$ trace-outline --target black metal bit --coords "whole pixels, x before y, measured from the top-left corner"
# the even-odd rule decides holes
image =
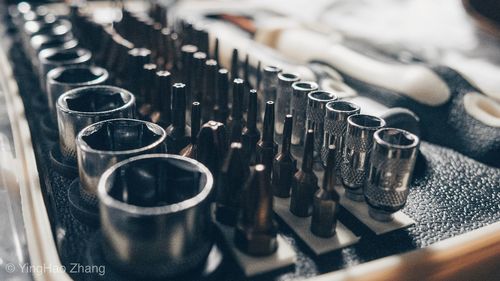
[[[157,68],[157,64],[146,64],[143,66],[143,70],[141,82],[141,88],[140,103],[138,100],[139,106],[139,115],[141,119],[149,120],[149,116],[152,112],[152,105],[153,97],[156,93],[155,84]]]
[[[290,196],[290,190],[292,183],[293,178],[297,168],[296,166],[297,162],[292,155],[291,150],[291,140],[293,124],[293,118],[290,114],[285,116],[282,144],[280,153],[274,158],[273,166],[273,170],[272,185],[274,195],[282,198],[286,198]]]
[[[140,93],[141,85],[142,84],[137,82],[137,78],[140,77],[143,67],[143,65],[147,64],[150,60],[151,53],[150,50],[143,48],[135,48],[128,51],[128,58],[129,64],[128,71],[126,75],[125,87],[127,89],[137,97]]]
[[[206,53],[202,52],[196,52],[193,56],[193,68],[191,71],[191,77],[190,82],[192,86],[192,99],[189,103],[196,101],[201,102],[205,91],[203,83],[204,83],[205,69]]]
[[[277,225],[273,218],[273,197],[271,189],[269,185],[269,175],[264,165],[257,165],[250,170],[250,175],[245,185],[241,199],[241,209],[238,221],[236,226],[234,240],[237,247],[242,251],[247,254],[255,256],[266,256],[275,252],[278,248],[277,237]]]
[[[175,83],[172,87],[172,124],[166,129],[167,135],[166,141],[167,145],[167,152],[171,154],[177,154],[185,147],[189,144],[190,138],[190,127],[186,125],[186,88],[185,84],[181,83]]]
[[[241,142],[241,135],[244,124],[242,108],[242,104],[244,89],[244,81],[239,78],[233,80],[233,102],[231,111],[231,115],[228,121],[228,125],[230,133],[229,138],[230,142]]]
[[[241,143],[235,142],[231,144],[231,145],[220,172],[219,179],[219,183],[217,187],[216,210],[216,220],[226,225],[233,226],[236,224],[241,205],[241,193],[250,171],[248,164],[244,155]]]
[[[249,91],[249,108],[247,116],[247,120],[246,125],[243,129],[241,138],[243,147],[243,151],[246,158],[249,159],[249,163],[252,165],[256,164],[257,159],[256,154],[256,147],[257,143],[260,139],[261,135],[257,127],[257,113],[258,115],[257,106],[257,90],[253,89]]]
[[[270,174],[273,166],[273,161],[278,149],[278,145],[274,139],[275,110],[273,101],[266,102],[265,115],[263,125],[263,129],[262,136],[261,140],[257,144],[257,163],[263,164],[269,168],[265,170]]]
[[[203,109],[202,113],[204,122],[208,122],[209,120],[213,120],[214,116],[213,115],[213,111],[215,103],[217,88],[217,79],[218,65],[216,61],[212,59],[208,59],[205,64],[205,81],[204,85],[205,93],[202,97]]]
[[[314,130],[308,130],[306,136],[301,169],[295,173],[292,183],[290,210],[294,215],[301,217],[306,217],[311,215],[312,209],[313,197],[318,188],[318,180],[313,171],[314,155]]]
[[[250,83],[250,74],[249,55],[247,54],[246,53],[243,68],[243,79],[245,83],[245,92],[248,92],[252,87]],[[244,95],[242,106],[243,112],[247,112],[248,108],[249,100],[248,101],[249,96],[248,95]]]
[[[157,91],[154,97],[152,104],[154,108],[154,112],[151,114],[150,118],[152,122],[157,124],[164,128],[168,127],[171,123],[171,73],[163,70],[156,72],[156,85]]]
[[[203,125],[198,136],[198,147],[197,160],[202,163],[211,171],[214,178],[214,184],[218,185],[218,175],[227,151],[227,139],[226,130],[224,124],[214,121],[209,121]]]
[[[218,64],[220,64],[219,53],[219,39],[217,38],[215,38],[214,48],[212,58],[216,61],[217,61]]]
[[[217,74],[217,86],[216,103],[214,109],[215,120],[224,124],[226,124],[228,117],[229,112],[228,103],[228,90],[229,92],[228,69],[220,68]]]
[[[198,135],[200,130],[201,122],[201,107],[199,102],[193,102],[191,108],[191,140],[190,144],[180,151],[179,155],[195,159],[197,159],[197,155]]]
[[[339,205],[340,195],[334,190],[336,174],[335,173],[335,146],[331,145],[328,148],[327,163],[323,180],[322,187],[314,193],[313,202],[313,209],[310,229],[313,234],[322,237],[330,237],[335,235],[336,226],[339,209]]]
[[[190,72],[192,71],[193,67],[193,56],[198,50],[196,46],[192,45],[183,45],[181,48],[181,61],[182,77],[182,81],[183,83],[187,83],[189,82]]]
[[[239,78],[240,78],[239,73],[239,58],[238,51],[237,49],[233,49],[231,60],[231,79],[233,80]]]

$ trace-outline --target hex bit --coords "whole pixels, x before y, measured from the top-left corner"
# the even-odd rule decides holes
[[[205,76],[204,74],[205,79],[204,84],[205,92],[203,96],[202,95],[202,99],[203,111],[202,109],[203,122],[207,122],[214,119],[213,112],[216,97],[217,89],[217,83],[218,65],[216,61],[212,59],[208,59],[205,64]]]
[[[200,130],[201,122],[201,107],[199,102],[193,102],[191,108],[191,138],[190,144],[181,150],[179,154],[182,156],[188,157],[193,159],[197,159],[197,152],[198,134]]]
[[[230,116],[228,122],[229,134],[229,138],[230,142],[241,142],[241,135],[244,124],[242,108],[242,104],[244,89],[244,82],[241,78],[237,78],[233,80],[233,91],[232,89],[233,97],[233,102]]]
[[[274,116],[275,105],[273,101],[268,101],[266,104],[264,121],[263,126],[262,138],[257,145],[257,163],[263,164],[267,167],[266,172],[271,174],[273,165],[274,158],[278,150],[278,146],[274,139],[274,134],[275,114]]]
[[[293,131],[292,140],[292,144],[297,145],[302,145],[304,140],[306,128],[306,115],[308,99],[308,92],[314,91],[318,89],[318,85],[316,82],[308,81],[299,81],[292,84],[292,90],[293,88],[291,103],[291,111],[294,118]]]
[[[229,74],[227,69],[221,68],[217,74],[217,87],[216,102],[214,108],[214,116],[216,121],[226,124],[228,117],[229,113],[228,102],[229,83],[228,78]]]
[[[128,51],[128,64],[129,66],[125,81],[124,87],[135,95],[139,95],[140,91],[141,83],[137,83],[137,79],[140,75],[143,65],[147,64],[150,61],[151,51],[145,48],[135,48]]]
[[[291,109],[290,107],[292,96],[293,91],[292,86],[293,83],[299,81],[299,77],[295,74],[291,73],[278,73],[278,85],[276,93],[276,106],[277,110],[276,114],[277,120],[275,128],[275,133],[278,135],[282,135],[283,131],[283,121],[285,120],[285,116],[290,113]]]
[[[188,100],[189,105],[190,104],[195,101],[202,102],[202,97],[205,93],[205,89],[203,84],[204,82],[205,71],[206,53],[200,52],[196,52],[193,56],[193,68],[194,69],[190,70],[191,76],[190,82],[192,86],[192,97],[191,95],[192,100]]]
[[[215,38],[214,48],[212,58],[219,64],[220,64],[219,51],[219,39],[217,38]]]
[[[283,136],[281,149],[280,153],[276,155],[274,159],[273,166],[273,173],[272,182],[273,194],[278,197],[285,198],[290,197],[290,190],[293,178],[294,175],[297,169],[296,167],[297,163],[296,159],[292,156],[291,149],[291,145],[292,129],[293,119],[292,115],[287,115],[285,118]]]
[[[290,210],[294,215],[301,217],[306,217],[311,215],[312,211],[313,197],[318,188],[318,179],[313,171],[314,157],[314,130],[308,130],[306,136],[301,169],[295,173],[292,183]]]
[[[233,226],[236,224],[241,206],[241,193],[250,171],[248,163],[242,149],[242,144],[237,142],[232,143],[222,166],[217,187],[216,210],[215,214],[218,221],[226,225]]]
[[[181,70],[182,76],[181,74],[180,81],[185,84],[186,84],[187,89],[186,90],[186,99],[190,101],[191,101],[191,89],[192,87],[190,79],[191,75],[191,71],[193,70],[194,59],[193,55],[198,51],[197,47],[193,45],[183,45],[181,48]]]
[[[198,143],[197,160],[202,163],[211,171],[214,178],[215,184],[218,184],[218,180],[219,172],[225,157],[227,150],[227,136],[224,124],[214,121],[209,121],[202,126],[198,136]]]
[[[152,103],[153,95],[156,94],[155,84],[157,68],[157,64],[145,64],[143,67],[141,83],[141,92],[138,100],[139,106],[139,118],[147,120],[149,116],[152,111]]]
[[[152,122],[157,124],[166,129],[171,123],[171,114],[172,116],[171,107],[171,87],[172,89],[171,80],[171,72],[163,70],[157,72],[156,75],[157,92],[156,94],[158,102],[157,108],[151,116]],[[157,103],[153,102],[153,106]]]
[[[167,135],[167,152],[171,154],[177,154],[185,147],[189,144],[191,131],[189,126],[186,123],[186,88],[185,84],[181,83],[175,83],[172,87],[172,124],[166,129]]]
[[[231,80],[233,80],[239,78],[240,78],[239,73],[239,58],[238,51],[237,49],[233,49],[231,59]]]
[[[337,219],[339,210],[339,204],[340,196],[334,188],[336,184],[335,166],[336,164],[336,147],[332,145],[328,146],[327,161],[322,186],[314,195],[313,200],[313,210],[310,228],[311,232],[317,236],[326,238],[335,235]]]
[[[250,170],[250,175],[245,185],[242,196],[240,215],[236,226],[234,240],[237,247],[242,251],[247,254],[255,256],[266,256],[275,252],[278,248],[277,237],[278,228],[276,223],[273,218],[273,197],[269,183],[269,175],[264,165],[257,165]]]
[[[257,143],[260,139],[261,135],[259,130],[257,127],[257,113],[258,115],[257,106],[257,90],[253,89],[249,91],[249,110],[248,110],[246,126],[243,128],[241,137],[243,148],[243,152],[245,156],[249,159],[249,163],[253,165],[256,163],[256,147]]]

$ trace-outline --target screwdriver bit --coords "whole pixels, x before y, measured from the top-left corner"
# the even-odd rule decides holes
[[[161,70],[156,73],[156,83],[157,87],[156,94],[153,96],[158,98],[155,98],[152,104],[157,107],[151,116],[152,122],[157,124],[164,128],[168,127],[171,123],[171,74],[169,71]]]
[[[257,127],[257,90],[253,89],[249,91],[249,110],[247,116],[247,121],[246,125],[243,129],[241,138],[243,147],[243,152],[245,156],[249,161],[250,164],[255,164],[257,159],[255,154],[257,142],[259,141],[261,136],[260,132]]]
[[[181,48],[181,70],[182,74],[181,79],[180,79],[182,83],[186,84],[187,88],[186,91],[186,99],[190,101],[191,101],[191,89],[192,87],[190,79],[191,77],[191,73],[193,70],[194,59],[193,55],[198,51],[197,47],[193,45],[183,45]]]
[[[293,118],[290,114],[285,117],[283,136],[281,150],[279,154],[274,158],[273,166],[273,170],[272,185],[274,195],[282,198],[286,198],[290,196],[290,190],[292,182],[293,177],[297,169],[296,166],[297,165],[296,160],[292,155],[291,150],[291,144],[292,130]]]
[[[318,177],[313,173],[314,153],[314,130],[308,130],[306,134],[302,163],[302,166],[300,170],[296,172],[293,178],[292,185],[290,207],[290,211],[295,215],[301,217],[306,217],[311,215],[312,209],[313,197],[318,188]]]
[[[200,130],[201,122],[201,107],[199,102],[193,102],[191,108],[191,140],[190,144],[180,151],[182,152],[178,153],[182,156],[188,157],[193,159],[197,159],[197,150],[198,134]]]
[[[270,167],[266,171],[270,176],[272,168],[274,159],[278,149],[278,146],[274,139],[274,128],[275,120],[274,111],[275,105],[273,101],[268,101],[266,104],[264,121],[263,126],[262,138],[257,145],[257,163],[263,164],[267,167]]]
[[[190,72],[191,76],[190,82],[192,86],[192,100],[188,100],[189,104],[195,101],[201,102],[204,95],[205,91],[203,83],[204,83],[205,69],[206,53],[200,52],[196,52],[193,56],[193,68]]]
[[[310,228],[311,232],[317,236],[324,237],[326,238],[335,235],[336,226],[339,209],[339,203],[340,197],[334,188],[336,184],[335,166],[336,164],[336,150],[335,146],[331,145],[328,147],[327,162],[323,179],[322,188],[316,191],[313,198],[313,210]]]
[[[228,69],[220,68],[217,74],[217,88],[216,103],[214,109],[215,120],[224,124],[228,123],[227,122],[229,112],[228,103],[228,91],[229,87],[228,74]]]
[[[241,204],[241,194],[242,190],[250,171],[249,166],[244,155],[241,143],[235,142],[231,144],[231,145],[220,172],[219,181],[217,188],[216,211],[216,220],[226,225],[233,226],[236,224]]]
[[[154,88],[156,78],[157,66],[156,64],[144,64],[143,69],[141,83],[141,90],[140,99],[138,99],[139,104],[139,118],[147,120],[149,116],[152,112],[152,105],[153,95],[156,94],[155,87]]]
[[[139,95],[140,91],[141,83],[137,83],[137,78],[139,77],[142,70],[143,66],[149,62],[151,53],[150,50],[143,48],[135,48],[128,51],[128,66],[129,64],[128,70],[125,81],[125,88],[127,89],[135,95]]]
[[[214,121],[209,121],[202,126],[198,136],[198,143],[197,160],[205,165],[212,173],[216,186],[218,183],[219,172],[225,157],[227,150],[227,139],[226,130],[224,124]]]
[[[239,73],[239,56],[238,51],[237,49],[233,49],[231,60],[231,80],[236,80],[234,79],[240,78]]]
[[[172,87],[172,124],[166,129],[167,135],[167,152],[171,154],[177,154],[185,147],[189,144],[191,131],[190,132],[190,127],[186,125],[186,88],[185,84],[181,83],[175,83]]]
[[[216,61],[212,59],[208,59],[205,64],[205,76],[204,74],[205,79],[204,84],[205,92],[202,98],[203,109],[202,111],[203,121],[208,122],[209,120],[213,120],[214,116],[213,115],[213,109],[215,105],[215,102],[217,90],[217,83],[218,65]]]
[[[287,114],[290,114],[291,110],[290,105],[293,91],[292,86],[293,83],[299,81],[299,77],[295,74],[291,73],[278,73],[278,85],[276,93],[276,102],[277,112],[276,114],[277,120],[275,128],[275,133],[278,135],[282,135],[283,131],[283,122]]]
[[[233,103],[231,111],[231,115],[228,121],[229,134],[230,142],[241,142],[241,135],[244,124],[243,118],[242,105],[244,86],[244,82],[241,78],[237,78],[233,80]]]
[[[219,51],[219,39],[217,38],[215,38],[214,49],[212,57],[218,64],[220,64]]]
[[[245,253],[254,256],[266,256],[275,252],[278,248],[277,237],[277,225],[273,218],[273,197],[269,183],[269,175],[264,165],[257,165],[251,169],[249,177],[245,185],[241,199],[241,209],[235,231],[234,241],[236,246]]]

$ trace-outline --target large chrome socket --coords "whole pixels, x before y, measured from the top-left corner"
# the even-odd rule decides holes
[[[52,120],[55,124],[57,120],[56,103],[57,99],[65,92],[69,91],[69,90],[86,86],[91,86],[105,84],[109,78],[109,74],[107,70],[103,68],[95,66],[75,65],[67,66],[58,67],[49,71],[47,74],[47,94],[48,106]]]
[[[109,167],[121,161],[138,155],[156,153],[164,153],[166,149],[165,141],[166,137],[166,133],[164,129],[157,125],[149,122],[133,119],[112,119],[95,123],[81,130],[76,139],[77,152],[80,187],[80,196],[89,206],[94,207],[97,211],[97,188],[100,177]]]
[[[110,119],[121,118],[133,118],[135,113],[135,98],[133,94],[121,88],[110,86],[89,86],[71,90],[61,95],[57,101],[57,117],[59,133],[59,147],[63,162],[76,165],[76,158],[77,154],[76,145],[76,136],[82,129],[96,122]]]
[[[359,106],[351,102],[339,100],[340,101],[333,101],[326,104],[326,113],[324,121],[324,138],[321,156],[324,168],[327,166],[328,154],[330,145],[334,145],[335,149],[335,157],[334,155],[335,162],[334,166],[335,168],[334,175],[338,178],[340,178],[340,168],[342,161],[342,155],[344,147],[344,143],[347,126],[347,118],[354,114],[359,114],[360,110]]]
[[[406,203],[413,172],[417,156],[419,144],[419,139],[416,135],[404,130],[393,128],[384,128],[374,132],[374,143],[371,155],[371,160],[368,177],[364,189],[364,196],[369,207],[369,213],[372,218],[381,221],[392,221],[392,214],[403,208]]]
[[[344,146],[343,159],[341,167],[341,178],[346,191],[346,196],[352,200],[357,201],[364,201],[363,188],[368,172],[371,151],[373,147],[373,135],[375,131],[385,126],[385,121],[381,118],[369,115],[359,114],[355,114],[348,117],[347,124],[348,122]]]
[[[103,237],[102,246],[105,259],[114,267],[124,273],[145,279],[170,277],[192,270],[205,261],[213,244],[212,225],[210,206],[210,200],[214,182],[212,175],[206,167],[195,160],[181,156],[165,154],[148,154],[134,157],[118,163],[107,170],[100,179],[98,190],[101,227]]]
[[[46,49],[42,51],[38,54],[39,58],[39,73],[40,85],[43,91],[47,94],[46,83],[46,76],[49,71],[55,68],[60,66],[77,65],[89,65],[91,62],[92,55],[90,51],[86,49],[82,48],[65,49],[57,48],[51,49]]]
[[[326,110],[326,104],[337,99],[336,95],[330,92],[326,91],[319,90],[317,91],[313,91],[308,94],[307,108],[306,112],[307,124],[307,130],[314,130],[314,152],[315,156],[320,155],[323,144],[324,132],[324,121]]]
[[[278,73],[278,85],[276,93],[276,108],[275,135],[282,135],[285,117],[288,114],[290,114],[290,107],[292,96],[293,91],[292,86],[293,83],[299,81],[299,76],[295,74],[291,73]]]
[[[291,113],[293,117],[293,126],[291,143],[294,145],[302,145],[305,139],[306,126],[307,120],[306,116],[308,99],[308,93],[318,90],[318,85],[316,82],[306,81],[299,81],[292,84],[292,90],[293,88],[291,103]]]

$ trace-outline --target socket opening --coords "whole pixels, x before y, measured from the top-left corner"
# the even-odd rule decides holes
[[[314,91],[309,93],[308,96],[309,99],[319,102],[326,102],[334,100],[337,98],[335,94],[332,93],[327,91],[323,91],[319,90],[320,91]]]
[[[292,86],[294,89],[302,91],[310,91],[314,90],[318,88],[318,86],[316,83],[312,82],[295,82]]]
[[[374,136],[378,143],[384,144],[393,147],[408,148],[412,147],[418,144],[419,140],[417,136],[413,134],[401,129],[391,128],[385,128],[377,131]]]
[[[100,183],[99,192],[101,196],[105,193],[104,204],[109,199],[115,199],[118,207],[126,208],[130,211],[136,210],[142,213],[154,213],[177,212],[195,205],[208,196],[213,185],[213,177],[206,167],[194,160],[178,156],[161,154],[151,154],[131,158],[117,164],[108,170],[103,176]],[[161,207],[155,210],[150,208]]]
[[[382,119],[378,117],[369,115],[361,114],[356,114],[348,117],[348,122],[352,125],[359,127],[366,128],[379,128],[384,126],[386,122]]]
[[[81,139],[85,145],[94,150],[101,151],[126,151],[139,149],[147,147],[162,141],[165,137],[165,132],[157,126],[143,121],[131,119],[118,119],[114,120],[110,120],[97,123],[85,129],[81,134]]]
[[[96,80],[104,75],[106,71],[102,68],[96,67],[73,67],[69,68],[66,68],[56,74],[53,80],[60,83],[73,84],[77,84]]]
[[[327,109],[332,111],[345,112],[355,112],[360,110],[360,107],[357,105],[353,103],[345,101],[332,101],[327,104]]]
[[[133,107],[135,102],[134,96],[129,92],[121,88],[110,86],[88,86],[74,89],[67,92],[60,96],[57,102],[57,106],[61,111],[73,114],[89,114],[93,115],[98,114],[108,114],[119,110],[123,107]]]

